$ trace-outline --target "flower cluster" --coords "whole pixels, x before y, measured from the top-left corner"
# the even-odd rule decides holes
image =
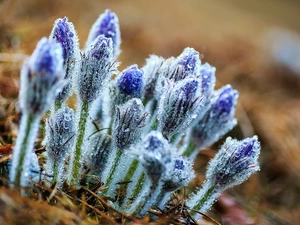
[[[207,63],[202,64],[197,51],[192,48],[185,48],[179,56],[165,59],[155,55],[150,56],[142,68],[132,65],[118,73],[116,60],[120,52],[120,30],[117,16],[107,9],[93,25],[84,49],[80,50],[76,33],[73,24],[66,18],[58,19],[55,23],[49,39],[43,38],[30,58],[25,63],[21,73],[20,105],[23,114],[16,146],[14,150],[11,172],[11,182],[14,187],[26,186],[31,173],[29,164],[34,160],[32,154],[40,120],[47,110],[52,109],[46,121],[45,145],[47,158],[46,169],[47,176],[52,178],[50,182],[57,183],[60,188],[65,181],[70,186],[77,188],[84,182],[89,182],[83,175],[92,175],[100,178],[105,187],[98,195],[113,197],[118,194],[120,201],[112,203],[114,207],[127,213],[135,214],[141,217],[146,214],[151,207],[163,209],[171,198],[173,192],[189,184],[194,177],[193,162],[199,151],[214,144],[236,125],[237,121],[234,117],[238,95],[238,91],[227,85],[217,90],[214,89],[216,79],[215,75],[216,69]],[[208,210],[221,192],[248,179],[250,175],[259,170],[258,159],[260,145],[256,136],[239,141],[229,138],[209,164],[204,185],[196,194],[192,194],[188,197],[187,204],[192,213],[199,209],[203,214]],[[66,101],[73,92],[77,95],[77,106],[74,110],[66,106]]]

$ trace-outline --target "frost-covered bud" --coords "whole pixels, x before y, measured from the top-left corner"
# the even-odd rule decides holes
[[[134,97],[139,98],[141,97],[143,86],[143,70],[138,69],[137,65],[132,65],[121,72],[118,78],[116,83],[118,91],[119,91],[120,95],[129,96],[132,98]]]
[[[193,166],[192,162],[188,159],[181,156],[179,156],[173,158],[167,174],[163,179],[163,190],[166,192],[171,192],[188,185],[191,180],[196,176],[192,167]]]
[[[67,155],[70,150],[74,144],[75,138],[74,138],[76,130],[75,122],[75,118],[74,111],[70,108],[65,106],[65,107],[59,109],[47,119],[46,123],[46,127],[45,142],[47,158],[46,169],[46,173],[53,176],[53,180],[58,182],[62,181],[64,177],[62,176],[64,168],[64,162]]]
[[[40,116],[46,112],[54,101],[56,94],[63,88],[66,83],[64,79],[63,68],[63,57],[61,45],[57,43],[50,42],[46,38],[42,38],[37,45],[35,50],[29,59],[25,61],[21,71],[21,83],[20,96],[20,106],[23,113],[27,113]]]
[[[56,100],[63,103],[70,94],[71,90],[71,84],[72,76],[76,71],[77,63],[79,55],[79,46],[77,34],[73,25],[65,16],[63,19],[57,19],[54,24],[54,26],[50,35],[49,40],[55,42],[60,43],[62,47],[63,51],[63,56],[64,64],[63,62],[65,73],[65,79],[69,82],[57,96]]]
[[[113,58],[116,59],[120,53],[120,47],[121,43],[120,30],[118,16],[117,18],[116,14],[107,9],[105,13],[101,14],[99,18],[97,20],[92,27],[87,40],[86,46],[89,46],[99,35],[103,35],[107,38],[111,38],[113,43]]]
[[[252,137],[244,139],[240,141],[228,137],[217,154],[215,156],[210,162],[207,170],[206,177],[207,181],[214,185],[222,190],[228,189],[241,183],[248,179],[252,174],[259,170],[258,157],[261,149],[259,141],[257,140],[257,136]]]
[[[206,96],[211,96],[213,93],[216,80],[215,74],[216,70],[216,68],[207,63],[201,65],[199,71],[200,69],[200,75],[202,82],[202,91],[205,97]]]
[[[178,74],[178,76],[175,81],[184,79],[185,77],[189,76],[198,77],[199,75],[199,70],[201,63],[201,61],[199,57],[199,51],[198,53],[195,49],[187,47],[183,51],[177,58],[177,64],[183,66],[183,69],[181,74]]]
[[[184,131],[197,116],[200,109],[202,105],[201,84],[201,80],[192,78],[187,78],[181,81],[180,81],[175,84],[170,82],[160,101],[158,114],[159,128],[162,131],[163,135],[169,139],[175,134],[181,131]]]
[[[227,85],[215,92],[215,97],[213,98],[211,107],[204,116],[193,129],[192,133],[193,137],[197,143],[197,147],[201,149],[209,146],[213,144],[229,131],[235,126],[237,122],[234,116],[236,104],[237,104],[238,92],[229,85]]]
[[[161,70],[162,65],[165,61],[165,59],[159,56],[155,55],[150,55],[150,56],[147,60],[146,58],[146,63],[144,67],[142,69],[144,72],[144,83],[145,83],[143,91],[143,97],[146,99],[150,99],[154,96],[156,84],[158,78],[162,71]]]
[[[110,78],[113,71],[115,71],[115,66],[112,61],[112,40],[100,35],[93,41],[89,47],[82,52],[81,59],[81,67],[77,79],[77,87],[78,94],[82,102],[83,101],[92,102],[97,98]]]
[[[171,161],[171,148],[167,140],[163,137],[161,133],[157,131],[152,131],[143,139],[142,144],[138,150],[139,158],[142,164],[146,171],[146,173],[150,179],[152,183],[157,183],[165,173],[167,170],[168,163],[169,165]]]
[[[142,131],[146,124],[148,117],[148,113],[144,111],[144,107],[140,99],[135,98],[130,100],[124,104],[119,106],[116,106],[116,110],[114,122],[112,128],[112,136],[114,144],[118,149],[127,149],[132,144],[138,141],[141,137]]]
[[[76,131],[74,110],[68,107],[65,107],[60,109],[48,119],[47,118],[45,139],[46,145],[46,149],[48,160],[54,161],[54,163],[60,162],[64,160],[67,153],[68,153],[74,142],[74,136]]]

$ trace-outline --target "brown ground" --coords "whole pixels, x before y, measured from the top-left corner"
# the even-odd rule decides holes
[[[76,0],[70,1],[50,0],[0,0],[0,124],[1,128],[0,141],[3,145],[14,142],[7,136],[16,136],[17,120],[13,113],[19,85],[18,80],[20,65],[25,56],[31,54],[38,40],[44,36],[49,36],[55,18],[66,16],[74,23],[83,46],[91,26],[100,14],[108,7],[119,15],[122,35],[122,54],[120,58],[123,67],[136,63],[141,67],[146,57],[152,53],[168,57],[172,55],[176,56],[187,46],[193,47],[204,55],[203,62],[208,62],[217,68],[218,86],[229,83],[241,93],[237,113],[240,124],[231,134],[242,139],[242,137],[257,134],[262,143],[261,170],[246,183],[227,192],[220,200],[211,216],[224,224],[236,225],[241,224],[298,224],[300,220],[300,131],[300,68],[300,37],[300,2],[290,0],[282,1],[278,0],[268,1],[210,0],[192,0],[186,1],[178,0],[142,1],[100,0],[87,1]],[[43,224],[39,222],[42,217],[49,222],[55,213],[45,205],[35,204],[18,198],[5,189],[0,191],[0,224]],[[59,218],[67,224],[76,223],[86,219],[82,216],[65,213]],[[203,164],[213,151],[209,150],[201,154],[196,168],[203,172]],[[30,222],[23,223],[23,214],[36,211],[40,216]],[[287,54],[294,65],[288,65],[275,60],[279,56],[283,57]],[[286,42],[279,38],[283,35],[290,38]],[[282,47],[275,53],[271,53],[274,47]],[[8,149],[0,149],[3,154]],[[22,214],[22,206],[27,208]]]

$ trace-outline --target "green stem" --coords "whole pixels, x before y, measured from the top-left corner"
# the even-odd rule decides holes
[[[63,107],[63,103],[59,101],[55,101],[54,110],[56,112],[61,108]]]
[[[133,192],[132,193],[131,198],[135,199],[141,191],[143,187],[143,185],[146,179],[145,173],[143,172],[140,176],[135,187],[134,188]]]
[[[12,174],[11,181],[16,189],[20,187],[25,185],[24,177],[25,178],[28,176],[25,170],[28,170],[28,162],[31,152],[33,152],[34,143],[38,132],[38,123],[40,119],[40,116],[35,116],[31,114],[23,114],[20,125],[20,129],[17,140],[16,146],[13,152],[12,170]]]
[[[53,163],[53,169],[52,167],[53,171],[53,175],[52,182],[53,184],[57,181],[58,177],[58,172],[59,174],[58,170],[58,166],[57,163]]]
[[[110,171],[107,181],[105,185],[106,187],[107,185],[108,189],[112,181],[113,177],[115,174],[116,169],[119,164],[122,154],[123,156],[123,151],[118,149],[116,153],[116,157],[114,161],[113,165]],[[107,189],[103,191],[102,194],[104,194],[109,190]]]
[[[196,214],[196,211],[202,211],[200,212],[205,213],[207,209],[206,208],[204,212],[201,208],[205,205],[203,204],[205,204],[209,205],[209,209],[213,203],[216,199],[218,195],[218,192],[216,186],[212,186],[207,189],[207,190],[200,198],[192,208],[193,210],[190,212],[192,216]]]
[[[188,157],[190,157],[195,150],[196,146],[194,142],[192,141],[190,141],[187,147],[183,153],[182,155]]]
[[[76,139],[75,143],[75,148],[73,154],[71,154],[71,170],[69,178],[69,185],[73,186],[77,186],[78,183],[80,178],[80,171],[82,164],[82,159],[81,161],[82,155],[82,147],[84,140],[86,128],[87,119],[89,114],[89,104],[87,101],[83,101],[81,105],[79,121],[78,128],[79,133]]]
[[[133,175],[137,169],[138,165],[139,165],[139,161],[136,159],[134,159],[131,164],[125,176],[124,181],[128,181],[132,180]],[[121,192],[125,189],[126,189],[126,186],[122,186],[120,189],[120,193]],[[124,196],[126,196],[127,193],[126,192]]]

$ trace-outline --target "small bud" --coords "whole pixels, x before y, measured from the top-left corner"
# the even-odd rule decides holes
[[[64,161],[67,153],[68,153],[74,142],[74,137],[76,129],[75,124],[75,117],[73,109],[65,107],[60,109],[53,115],[47,120],[46,127],[46,133],[45,137],[46,139],[46,149],[48,157],[48,160],[54,161],[55,163]]]
[[[71,92],[71,88],[72,74],[76,73],[77,67],[77,62],[79,55],[79,47],[78,38],[74,27],[72,23],[67,21],[69,20],[65,17],[62,19],[57,19],[54,24],[54,26],[50,35],[49,40],[61,44],[63,51],[64,68],[65,74],[65,79],[69,82],[58,95],[56,100],[60,102],[64,102],[69,96]]]
[[[200,74],[202,82],[202,91],[205,96],[210,97],[212,94],[213,93],[216,80],[215,74],[216,68],[207,63],[206,63],[202,65],[201,64],[199,71],[200,69]]]
[[[184,78],[189,76],[198,77],[199,75],[199,70],[201,63],[201,61],[199,57],[199,52],[195,51],[195,49],[191,48],[187,47],[189,48],[185,48],[181,54],[177,57],[177,64],[183,66],[183,69],[181,74],[175,80],[175,81],[184,79]]]
[[[184,131],[197,116],[201,106],[202,97],[201,92],[201,81],[198,79],[191,78],[187,78],[183,80],[176,83],[177,84],[170,83],[167,88],[160,100],[159,107],[158,115],[159,127],[166,138],[167,137],[169,139],[175,134],[180,131]]]
[[[188,159],[181,156],[177,156],[179,157],[174,157],[171,163],[173,165],[169,167],[169,170],[167,174],[163,179],[163,190],[166,192],[171,192],[188,185],[191,180],[195,177],[195,174],[192,167],[194,165]]]
[[[46,112],[50,107],[54,101],[56,95],[64,86],[66,84],[63,78],[63,58],[61,44],[49,42],[46,38],[42,38],[37,45],[37,46],[31,57],[24,64],[21,71],[21,78],[20,101],[20,106],[23,113],[27,113],[40,116]]]
[[[127,96],[139,98],[141,97],[143,86],[143,71],[139,69],[138,69],[137,65],[132,65],[121,72],[117,80],[117,87],[120,93],[121,94]]]
[[[153,98],[155,91],[157,80],[162,71],[161,70],[162,65],[165,61],[165,59],[156,55],[151,55],[147,60],[146,58],[146,63],[144,67],[142,69],[144,72],[144,81],[145,83],[143,92],[143,96],[145,99],[149,99]]]
[[[193,137],[197,143],[197,148],[203,149],[204,148],[210,146],[220,139],[221,137],[229,131],[235,126],[237,122],[234,117],[235,109],[237,103],[238,93],[237,91],[232,89],[231,85],[227,85],[215,92],[215,97],[213,98],[211,107],[204,116],[193,129],[192,133]]]
[[[79,72],[77,79],[77,88],[80,99],[83,101],[91,102],[95,100],[103,90],[104,87],[110,78],[112,73],[115,69],[114,66],[115,66],[112,62],[112,40],[100,35],[93,41],[89,47],[82,52],[81,59],[81,69]]]
[[[120,53],[120,48],[121,42],[120,31],[119,22],[118,18],[115,13],[111,12],[110,10],[106,10],[105,13],[101,14],[97,21],[96,21],[92,27],[87,41],[86,46],[89,46],[98,36],[103,35],[107,38],[111,38],[112,42],[113,42],[112,47],[113,45],[113,58],[116,59]]]
[[[63,107],[65,108],[61,108],[53,114],[51,116],[48,120],[47,118],[45,140],[47,157],[46,170],[47,174],[53,175],[53,181],[62,181],[63,179],[62,175],[64,166],[64,162],[67,155],[70,150],[74,145],[75,137],[74,139],[76,129],[75,122],[75,118],[74,111],[68,107]]]
[[[115,119],[112,128],[112,135],[114,144],[117,148],[122,150],[129,148],[131,144],[136,143],[140,139],[142,132],[143,128],[146,126],[146,122],[148,118],[148,113],[144,111],[144,107],[140,99],[135,98],[130,100],[126,103],[120,106],[116,106]]]
[[[167,170],[167,166],[171,161],[171,148],[167,140],[163,138],[162,134],[157,131],[152,131],[143,139],[142,144],[138,150],[139,157],[145,169],[148,176],[152,183],[157,183],[161,178]]]
[[[248,179],[252,174],[259,170],[258,158],[260,151],[260,144],[257,139],[257,136],[253,136],[255,137],[245,139],[240,141],[233,139],[229,137],[216,155],[210,162],[207,170],[206,177],[209,182],[223,190],[228,189],[241,183]]]

